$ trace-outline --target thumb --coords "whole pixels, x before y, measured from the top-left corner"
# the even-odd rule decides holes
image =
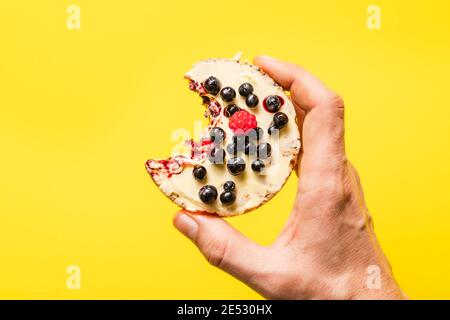
[[[266,248],[259,245],[253,242],[235,229],[223,219],[213,215],[196,213],[192,213],[185,211],[180,211],[175,216],[173,221],[174,225],[181,233],[194,242],[210,264],[219,268],[254,288],[253,280],[263,273],[263,266],[267,266],[268,259],[267,255]]]

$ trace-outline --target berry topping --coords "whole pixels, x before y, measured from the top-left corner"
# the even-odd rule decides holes
[[[235,98],[236,94],[235,90],[233,88],[229,87],[224,87],[220,92],[220,94],[223,100],[227,102],[229,102],[233,100]]]
[[[259,140],[261,139],[263,135],[263,131],[262,128],[258,127],[257,128],[250,130],[247,134],[250,140]]]
[[[202,100],[202,103],[207,106],[211,103],[209,102],[211,102],[209,97],[207,96],[201,96]]]
[[[258,157],[259,157],[262,159],[266,159],[271,156],[271,145],[268,143],[262,143],[258,145],[257,150]]]
[[[216,147],[215,147],[211,149],[208,155],[208,158],[211,163],[216,164],[224,164],[225,156],[225,152],[222,148]]]
[[[216,144],[218,144],[225,140],[226,135],[224,130],[222,128],[218,127],[213,127],[210,131],[210,140]]]
[[[231,104],[224,108],[224,115],[228,118],[232,116],[236,112],[241,110],[237,105],[233,104]]]
[[[279,133],[279,129],[273,125],[268,128],[268,133],[271,135],[278,135]]]
[[[235,134],[239,135],[246,134],[248,131],[257,127],[257,123],[255,115],[252,114],[244,110],[243,110],[236,112],[229,120],[229,127]]]
[[[232,181],[226,181],[223,186],[223,189],[226,191],[234,191],[235,189],[235,183]]]
[[[212,76],[210,76],[204,81],[203,85],[206,91],[211,94],[213,95],[217,95],[219,93],[221,86],[221,85],[220,81],[216,78]]]
[[[213,202],[217,199],[218,194],[217,190],[214,186],[210,185],[204,185],[199,191],[199,198],[200,198],[202,202],[209,204]]]
[[[251,94],[253,93],[253,86],[249,83],[244,83],[239,87],[238,91],[240,95],[246,97]]]
[[[278,112],[274,114],[273,119],[274,126],[279,129],[283,128],[288,122],[288,118],[287,115],[282,112]]]
[[[246,98],[246,105],[251,108],[258,106],[259,100],[257,96],[253,94],[249,94]]]
[[[220,200],[223,204],[227,205],[231,204],[236,200],[236,196],[234,192],[228,191],[226,191],[220,194]]]
[[[252,155],[256,153],[256,149],[257,149],[255,144],[253,142],[249,141],[245,144],[245,148],[244,151],[246,155]]]
[[[244,171],[246,166],[245,163],[244,159],[240,157],[236,157],[229,159],[227,163],[227,167],[231,174],[233,175],[237,175]]]
[[[198,88],[198,83],[194,82],[196,81],[190,80],[189,83],[189,89],[193,91],[196,91]]]
[[[263,161],[259,159],[257,159],[253,161],[251,165],[252,170],[256,172],[260,172],[264,169],[265,165]]]
[[[263,105],[266,110],[273,113],[277,112],[280,109],[284,102],[284,100],[280,97],[276,95],[273,95],[266,97],[263,102]]]
[[[207,173],[206,168],[202,166],[196,166],[193,170],[193,176],[198,180],[203,180],[205,177]]]

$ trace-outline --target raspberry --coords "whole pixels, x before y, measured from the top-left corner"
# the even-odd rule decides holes
[[[245,110],[242,110],[235,113],[230,117],[229,122],[229,128],[236,134],[245,134],[252,129],[256,129],[257,125],[256,117],[252,114]]]

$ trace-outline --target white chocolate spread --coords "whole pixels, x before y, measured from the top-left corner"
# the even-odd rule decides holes
[[[192,142],[193,157],[178,156],[164,160],[150,160],[145,164],[153,180],[164,194],[181,207],[189,211],[204,211],[226,217],[242,214],[258,207],[273,197],[283,186],[290,174],[296,162],[300,148],[300,136],[296,121],[296,115],[294,107],[283,89],[257,67],[247,62],[241,62],[237,59],[211,59],[198,62],[193,67],[185,76],[190,82],[190,89],[210,98],[209,106],[205,114],[210,120],[205,136],[205,143],[197,142]],[[270,143],[272,147],[272,154],[265,162],[266,166],[262,174],[255,173],[251,167],[251,162],[256,159],[256,155],[242,155],[246,163],[245,171],[236,176],[231,175],[227,169],[226,160],[233,156],[226,153],[225,164],[212,164],[205,155],[211,146],[208,135],[209,129],[215,126],[220,127],[225,131],[226,137],[221,147],[226,150],[226,145],[232,142],[233,133],[228,126],[229,118],[225,117],[223,110],[228,104],[234,104],[256,116],[258,127],[262,128],[264,132],[261,141]],[[207,204],[201,201],[198,192],[203,185],[212,185],[216,187],[219,195],[223,190],[223,184],[229,180],[234,181],[236,186],[235,192],[236,196],[235,203],[228,205],[222,204],[218,197],[213,203]],[[279,111],[285,113],[289,120],[285,127],[281,128],[278,135],[268,135],[268,129],[273,122],[273,113],[267,111],[263,106],[263,100],[270,95],[277,95],[285,101]],[[236,96],[233,102],[224,102],[219,94],[213,96],[207,93],[202,85],[203,81],[212,75],[220,80],[222,87],[232,87],[236,92]],[[259,99],[259,104],[254,108],[247,108],[244,98],[238,92],[238,87],[244,83],[250,83]],[[199,181],[193,177],[192,170],[197,164],[206,167],[207,174],[204,180]]]

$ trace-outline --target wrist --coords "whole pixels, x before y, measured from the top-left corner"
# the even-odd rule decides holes
[[[374,253],[375,259],[367,259],[366,262],[360,263],[358,269],[353,271],[353,275],[349,277],[348,286],[349,287],[347,299],[354,300],[395,300],[408,299],[402,291],[393,276],[389,265],[384,255],[375,248]]]

